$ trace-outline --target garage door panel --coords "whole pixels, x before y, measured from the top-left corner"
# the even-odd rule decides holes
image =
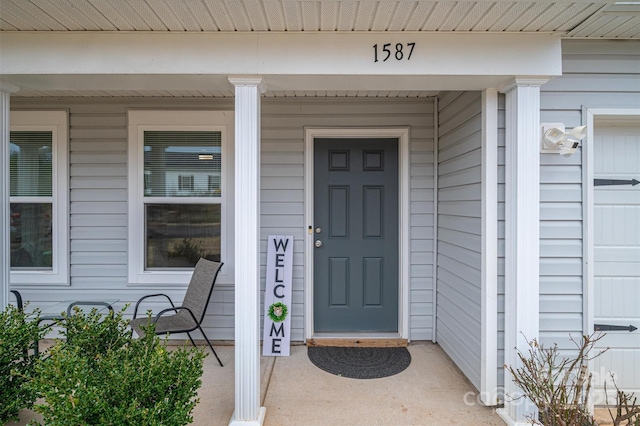
[[[607,325],[610,318],[622,318],[640,323],[640,319],[638,316],[637,308],[640,303],[640,278],[636,277],[625,278],[599,277],[595,280],[594,294],[595,306],[594,315],[596,319],[607,319]],[[640,324],[633,324],[635,326],[640,329]],[[627,324],[617,324],[620,325],[629,325],[628,321]]]
[[[596,262],[594,270],[597,275],[609,276],[614,277],[622,277],[635,276],[640,275],[640,264],[637,262],[608,261],[610,262]]]
[[[599,246],[636,246],[640,245],[640,226],[638,222],[640,219],[640,207],[626,206],[596,206],[594,214],[595,218],[594,223],[594,235],[596,243],[596,248]]]
[[[594,152],[595,162],[595,174],[633,172],[637,170],[637,165],[640,160],[640,148],[637,142],[638,126],[622,126],[620,127],[609,127],[600,134],[596,134]]]
[[[636,188],[640,189],[640,184],[633,188],[635,189],[631,191],[625,186],[598,186],[595,191],[594,198],[594,204],[597,206],[607,205],[622,206],[627,206],[632,207],[640,202],[640,190],[635,190]],[[640,176],[634,175],[629,177],[629,179],[633,177],[640,180]]]
[[[616,376],[616,382],[619,388],[625,388],[638,394],[640,388],[637,384],[637,377],[640,377],[640,352],[632,348],[625,349],[615,348],[611,348],[595,359],[593,373],[593,384],[601,383],[609,377],[608,371],[614,372]],[[614,385],[609,381],[606,386],[611,389]],[[621,366],[616,370],[612,370],[609,366]]]
[[[607,262],[611,261],[639,263],[640,261],[640,247],[597,247],[595,250],[595,255],[599,262]]]
[[[594,186],[593,228],[594,232],[593,248],[594,252],[593,267],[594,324],[617,327],[640,327],[640,185],[633,186],[624,182],[623,184]],[[594,179],[640,180],[640,130],[639,126],[599,123],[595,126],[594,156]],[[617,373],[616,382],[619,388],[628,392],[640,393],[640,330],[605,330],[605,335],[597,344],[598,349],[610,348],[594,360],[594,402],[599,405],[604,404],[604,381],[608,376],[607,372],[611,370]],[[611,394],[614,385],[608,382],[607,393]]]

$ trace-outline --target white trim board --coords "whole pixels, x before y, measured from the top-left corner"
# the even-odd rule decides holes
[[[409,297],[410,293],[409,266],[410,257],[409,232],[409,142],[409,127],[373,128],[319,128],[307,127],[305,131],[305,224],[307,228],[314,229],[314,184],[313,180],[314,172],[314,138],[397,138],[399,153],[399,242],[399,304],[398,333],[401,338],[409,340],[409,318],[410,312]],[[314,235],[307,233],[305,244],[305,305],[304,334],[305,340],[314,337],[313,287],[314,270],[313,265],[313,249]]]
[[[434,113],[433,117],[434,135],[434,148],[433,153],[434,157],[433,166],[433,178],[434,182],[433,195],[433,232],[432,285],[432,304],[433,308],[432,315],[432,342],[437,344],[437,316],[438,312],[437,308],[438,276],[438,212],[439,208],[438,201],[439,179],[439,115],[439,97],[434,97]]]
[[[497,332],[498,252],[498,190],[498,95],[496,89],[488,89],[482,92],[482,193],[481,202],[482,206],[481,239],[481,348],[481,382],[480,396],[482,403],[488,406],[494,406],[498,404],[497,362],[497,349],[498,345]]]
[[[476,90],[503,85],[517,75],[559,76],[562,72],[560,36],[555,34],[424,33],[285,33],[271,32],[235,33],[206,33],[87,32],[41,33],[32,32],[6,32],[2,34],[2,49],[0,53],[0,73],[6,81],[27,90],[170,90],[231,90],[227,75],[261,75],[269,90]],[[383,50],[387,44],[394,46],[388,60]],[[376,63],[375,44],[379,49]],[[116,62],[105,58],[120,58]],[[414,43],[410,58],[408,52]]]

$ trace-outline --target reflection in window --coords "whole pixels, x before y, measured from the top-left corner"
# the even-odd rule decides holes
[[[178,180],[178,187],[179,191],[193,191],[194,189],[194,176],[192,175],[184,176],[186,175],[179,175]]]
[[[10,231],[11,268],[52,269],[52,203],[10,203]]]
[[[11,131],[10,136],[10,253],[12,269],[38,269],[51,270],[53,263],[52,214],[52,131]]]
[[[144,160],[145,196],[150,197],[221,197],[220,179],[221,173],[221,133],[213,131],[144,131]],[[209,176],[214,176],[218,178],[217,185],[210,185]]]
[[[200,257],[220,262],[220,249],[221,245],[220,236],[221,225],[220,204],[146,204],[146,268],[193,267]]]
[[[220,261],[221,249],[221,132],[217,131],[144,131],[144,185],[145,229],[145,269],[188,268],[193,267],[200,257]]]

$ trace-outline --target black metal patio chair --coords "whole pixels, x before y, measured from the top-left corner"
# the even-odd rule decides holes
[[[148,317],[137,318],[138,309],[142,301],[152,297],[164,296],[172,306],[161,311],[151,320],[156,325],[155,334],[169,334],[186,332],[192,344],[196,346],[190,332],[198,329],[202,334],[220,365],[224,366],[203,330],[201,325],[205,315],[219,271],[223,264],[222,262],[214,262],[201,258],[197,263],[181,306],[176,306],[168,295],[161,293],[147,295],[139,299],[135,306],[133,319],[130,324],[131,328],[140,336],[144,335],[143,327],[148,324]]]

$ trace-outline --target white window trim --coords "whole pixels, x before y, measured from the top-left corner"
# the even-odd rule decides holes
[[[11,111],[10,116],[10,131],[51,131],[53,160],[52,169],[52,194],[50,198],[52,203],[52,235],[53,261],[51,270],[11,270],[10,275],[10,282],[12,286],[59,285],[70,285],[69,274],[69,216],[68,137],[68,111]],[[38,199],[29,197],[9,197],[23,201],[32,201]]]
[[[222,222],[221,233],[221,260],[224,264],[216,283],[232,285],[234,276],[234,263],[233,259],[234,247],[233,237],[234,219],[233,177],[234,169],[233,143],[234,139],[234,114],[229,111],[172,111],[128,110],[128,137],[129,143],[128,168],[128,281],[130,286],[163,285],[187,286],[192,274],[192,270],[161,270],[145,271],[144,266],[144,210],[143,206],[144,190],[144,167],[142,163],[143,142],[144,130],[183,130],[220,131],[222,135],[221,147],[222,153],[222,177],[221,218]],[[189,196],[180,201],[191,202],[197,201]]]

